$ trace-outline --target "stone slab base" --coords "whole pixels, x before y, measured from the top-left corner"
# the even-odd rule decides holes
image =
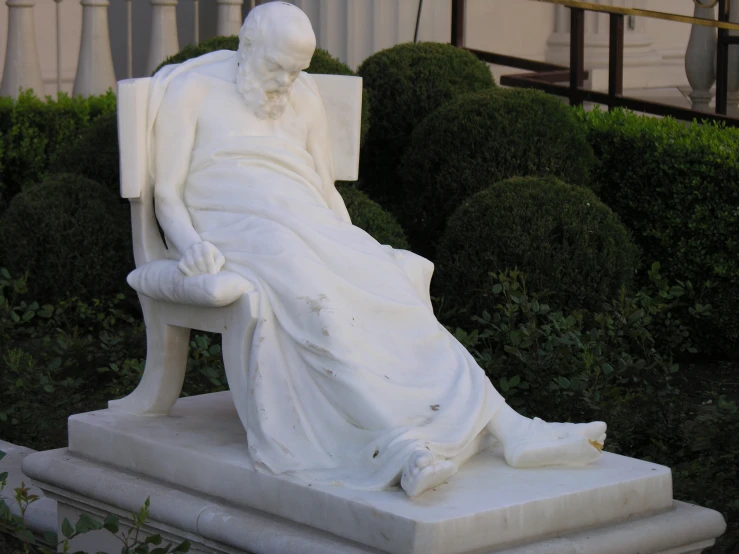
[[[588,468],[510,469],[494,450],[478,454],[447,482],[413,500],[400,491],[369,492],[309,484],[256,471],[248,454],[244,432],[227,392],[181,399],[167,417],[132,416],[106,410],[73,416],[69,425],[70,449],[29,455],[23,469],[48,494],[70,509],[132,512],[150,495],[152,526],[220,552],[288,553],[385,552],[396,554],[456,554],[497,551],[540,544],[553,548],[555,537],[591,545],[575,553],[600,552],[680,553],[701,550],[724,530],[724,521],[718,512],[673,503],[670,469],[658,465],[609,454]],[[590,528],[608,540],[608,545],[577,536]],[[564,547],[543,552],[574,552]]]
[[[6,485],[0,496],[4,498],[11,512],[20,516],[20,511],[13,497],[14,489],[24,484],[30,486],[31,480],[22,472],[22,463],[25,457],[36,452],[31,449],[0,440],[0,450],[7,455],[0,462],[0,473],[8,472],[8,476]],[[42,497],[36,502],[31,504],[26,511],[25,517],[26,527],[39,537],[43,536],[43,533],[49,531],[56,532],[57,527],[56,522],[56,503],[52,500],[44,497],[42,491],[36,487],[31,487],[30,493]]]
[[[148,496],[151,500],[151,519],[143,530],[148,534],[161,534],[166,542],[176,543],[186,539],[193,544],[192,553],[315,554],[376,554],[382,551],[270,515],[220,502],[210,497],[74,456],[65,449],[35,454],[26,459],[25,470],[43,490],[47,497],[57,501],[59,522],[66,518],[73,522],[84,512],[101,519],[111,512],[121,516],[122,529],[131,522],[130,514],[141,506]],[[551,537],[523,544],[472,550],[477,554],[497,552],[512,554],[697,554],[714,544],[715,538],[723,533],[725,526],[722,516],[715,511],[675,501],[668,510],[655,515]],[[72,550],[119,552],[121,543],[106,532],[98,531],[80,537],[73,542]]]

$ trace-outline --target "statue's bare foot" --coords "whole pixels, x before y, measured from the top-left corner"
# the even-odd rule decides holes
[[[504,441],[504,455],[508,464],[513,467],[524,468],[551,466],[582,466],[591,463],[600,457],[606,434],[606,425],[602,421],[582,424],[560,423],[547,423],[537,418],[532,420],[525,431]]]
[[[414,497],[419,495],[425,491],[441,484],[457,471],[457,466],[451,461],[437,458],[430,451],[422,450],[414,453],[407,464],[401,478],[401,486],[409,497]]]
[[[606,439],[606,434],[607,426],[605,422],[598,421],[587,423],[548,423],[544,422],[538,418],[533,419],[534,424],[543,424],[550,427],[559,436],[563,436],[571,434],[578,434],[587,438],[592,445],[599,450],[602,450]]]

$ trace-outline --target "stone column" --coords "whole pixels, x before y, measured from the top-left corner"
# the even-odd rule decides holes
[[[327,50],[354,69],[371,54],[399,43],[413,41],[418,4],[418,0],[293,0],[292,2],[303,10],[310,18],[317,36],[318,46]],[[451,0],[426,0],[423,5],[422,16],[419,29],[419,40],[445,42],[450,41],[451,13]]]
[[[218,7],[217,30],[217,35],[222,36],[238,35],[243,23],[242,10],[243,0],[216,0]]]
[[[74,95],[90,96],[103,94],[109,89],[116,90],[116,80],[114,71],[108,26],[108,12],[109,0],[81,0],[83,12],[82,32],[77,70],[73,91]]]
[[[685,54],[685,72],[693,90],[690,94],[690,100],[693,104],[693,109],[702,112],[710,112],[708,104],[713,96],[711,88],[716,81],[716,29],[699,25],[693,25]],[[695,17],[706,19],[716,19],[716,8],[705,8],[695,5]]]
[[[7,0],[8,12],[8,25],[7,44],[4,68],[0,90],[0,96],[11,96],[17,99],[20,89],[31,89],[40,97],[44,97],[44,88],[42,79],[35,35],[34,20],[34,7],[37,0]]]
[[[585,11],[585,68],[608,68],[609,52],[609,15]],[[657,65],[661,60],[661,56],[653,47],[654,40],[646,33],[643,20],[638,18],[630,21],[627,17],[624,41],[624,67]],[[570,10],[563,6],[555,6],[554,30],[547,43],[546,61],[565,66],[569,66],[569,52],[570,36],[569,32]],[[589,0],[594,3],[622,7],[644,8],[644,0]]]
[[[149,51],[147,66],[147,73],[150,74],[168,57],[175,54],[179,51],[179,45],[177,28],[176,11],[178,0],[150,0],[152,7],[151,33]]]
[[[728,89],[727,115],[734,117],[739,117],[739,46],[730,44],[728,58],[729,65],[728,76]],[[739,23],[739,0],[733,0],[730,4],[730,11],[729,20],[734,23]],[[736,31],[729,31],[730,36],[735,37],[739,35]]]

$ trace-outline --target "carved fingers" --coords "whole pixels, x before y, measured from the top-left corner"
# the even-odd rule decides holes
[[[216,274],[221,270],[225,262],[224,255],[212,244],[206,241],[194,244],[187,249],[179,262],[178,267],[183,274],[190,276],[200,274]]]

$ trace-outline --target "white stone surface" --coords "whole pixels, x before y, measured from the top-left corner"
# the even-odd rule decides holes
[[[151,23],[151,32],[149,44],[147,67],[147,73],[152,74],[157,67],[167,58],[177,53],[180,49],[179,44],[176,8],[179,0],[150,0],[152,8]]]
[[[29,455],[35,452],[31,449],[0,440],[0,450],[7,455],[0,462],[0,473],[8,472],[7,484],[0,496],[5,500],[12,513],[20,515],[19,507],[13,498],[14,489],[24,484],[31,487],[30,493],[42,496],[39,500],[31,504],[26,512],[25,521],[29,529],[35,533],[41,535],[47,531],[56,532],[57,527],[56,520],[57,509],[55,500],[44,497],[44,493],[37,487],[32,486],[31,479],[22,472],[22,462]]]
[[[687,77],[692,89],[690,96],[694,110],[709,112],[709,104],[712,98],[711,88],[716,80],[716,71],[715,67],[717,34],[714,28],[695,25],[692,27],[685,57],[685,68]],[[715,19],[715,7],[703,7],[696,3],[694,16],[707,19]]]
[[[86,96],[105,94],[110,88],[115,92],[116,84],[109,33],[108,20],[108,12],[109,0],[82,0],[83,10],[82,36],[80,45],[78,69],[72,94]]]
[[[17,98],[21,89],[25,90],[32,89],[37,96],[42,97],[44,91],[37,47],[34,23],[34,8],[37,0],[7,0],[8,11],[7,38],[4,68],[0,85],[0,96],[9,96]]]
[[[215,497],[239,507],[253,508],[388,552],[451,553],[498,547],[522,541],[532,542],[547,536],[654,514],[672,508],[671,473],[666,467],[609,454],[590,467],[575,469],[554,468],[531,470],[509,468],[496,452],[486,452],[475,457],[446,483],[416,499],[409,499],[401,491],[365,492],[338,487],[309,485],[255,471],[247,450],[245,436],[228,392],[180,399],[167,417],[148,417],[119,414],[107,410],[72,416],[69,423],[70,454],[110,465]],[[83,494],[95,496],[93,489],[84,489]]]
[[[240,29],[242,22],[242,10],[243,0],[215,0],[218,6],[217,21],[217,27],[216,34],[219,36],[226,36],[237,35]]]

